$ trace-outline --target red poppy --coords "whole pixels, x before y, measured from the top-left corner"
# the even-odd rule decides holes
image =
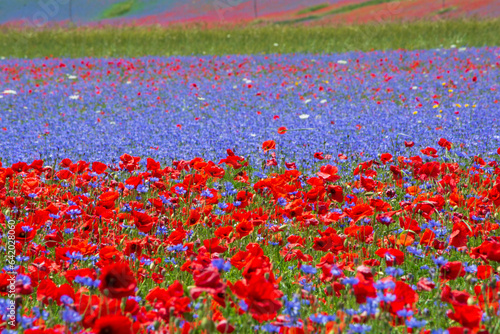
[[[134,220],[135,225],[140,232],[146,233],[150,232],[153,227],[155,223],[155,219],[149,215],[145,213],[134,210],[132,213],[132,216]]]
[[[277,132],[279,133],[277,134],[286,134],[286,133],[288,129],[285,127],[280,127]]]
[[[279,300],[283,294],[280,290],[276,289],[275,285],[267,280],[263,275],[253,274],[250,280],[237,281],[232,288],[233,292],[241,298],[244,298],[246,305],[247,303],[248,311],[257,321],[262,322],[270,320],[275,318],[278,311],[282,306],[282,304]]]
[[[381,155],[381,160],[384,165],[389,162],[392,162],[393,160],[393,156],[389,153],[384,153],[382,154]]]
[[[236,230],[237,236],[238,238],[242,238],[248,235],[253,232],[254,228],[252,223],[246,220],[241,222],[236,226]]]
[[[359,272],[355,277],[359,280],[358,283],[353,285],[354,294],[356,298],[356,302],[359,304],[366,303],[367,298],[376,298],[377,294],[376,290],[373,284],[373,279],[366,279],[364,275]]]
[[[92,169],[95,173],[100,174],[104,173],[108,167],[107,166],[106,164],[99,162],[93,162],[92,165]]]
[[[367,237],[371,235],[373,231],[373,227],[371,226],[357,226],[353,226],[347,227],[344,231],[346,235],[353,237],[357,240],[360,241],[366,241]]]
[[[492,276],[493,272],[493,267],[488,265],[479,265],[477,268],[477,277],[484,280],[488,279]]]
[[[404,141],[405,146],[409,148],[410,148],[414,146],[414,142],[412,141]]]
[[[435,153],[437,153],[437,150],[434,148],[430,147],[426,147],[426,148],[421,150],[420,152],[428,156],[430,156],[434,158],[436,158],[439,156]]]
[[[233,332],[234,332],[235,328],[234,326],[227,322],[227,320],[223,319],[217,324],[216,328],[219,333],[225,334],[229,334]]]
[[[57,178],[61,179],[62,180],[66,180],[72,177],[74,175],[68,170],[61,170],[56,173]]]
[[[424,277],[423,277],[418,281],[417,286],[417,290],[420,291],[431,291],[435,288],[436,284],[428,278]]]
[[[130,318],[126,316],[117,314],[109,314],[97,319],[92,329],[94,333],[99,334],[131,334],[135,332],[133,329],[133,324]]]
[[[332,246],[332,241],[330,237],[329,236],[325,236],[325,237],[318,238],[314,238],[313,249],[319,251],[325,252],[329,251]]]
[[[447,140],[443,138],[442,138],[438,141],[438,145],[444,148],[446,148],[446,150],[450,150],[452,146],[452,143]]]
[[[344,199],[342,187],[337,185],[329,185],[326,190],[329,197],[334,201],[340,203],[342,203]]]
[[[334,182],[340,179],[340,176],[337,175],[339,169],[335,166],[330,165],[320,166],[320,172],[315,173],[317,175],[325,181]]]
[[[404,261],[404,253],[401,251],[397,249],[391,248],[381,248],[375,252],[375,254],[382,258],[385,258],[388,265],[389,266],[393,265],[394,263],[398,265],[401,265]]]
[[[355,222],[359,221],[361,219],[368,216],[373,216],[374,212],[373,208],[368,204],[362,203],[364,204],[359,204],[349,209],[345,210],[347,215]]]
[[[135,295],[135,291],[137,284],[134,274],[127,263],[119,262],[118,263],[114,263],[104,267],[100,276],[100,281],[99,290],[105,295],[110,298],[122,298]]]
[[[314,153],[314,158],[315,158],[319,160],[324,160],[323,153],[324,152],[318,152]]]
[[[465,276],[465,272],[463,264],[459,261],[452,261],[454,262],[449,262],[440,268],[440,278],[442,279],[453,280],[459,278],[457,277]]]
[[[15,240],[21,242],[22,244],[27,243],[33,240],[36,236],[37,232],[36,228],[29,225],[29,224],[24,223],[20,223],[15,226]]]
[[[482,318],[483,312],[480,307],[475,305],[471,305],[453,304],[454,313],[450,310],[446,313],[449,318],[458,322],[463,326],[469,329],[473,330],[479,328]]]
[[[264,141],[262,145],[262,149],[266,152],[270,150],[272,150],[276,148],[276,144],[275,141],[271,140],[267,140],[269,141]]]

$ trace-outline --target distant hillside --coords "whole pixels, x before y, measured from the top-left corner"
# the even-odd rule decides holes
[[[72,23],[78,25],[99,24],[135,24],[139,25],[158,24],[165,25],[177,23],[197,23],[224,24],[266,22],[274,22],[282,24],[312,24],[359,23],[389,21],[404,21],[422,19],[438,19],[463,17],[486,18],[500,16],[500,0],[349,0],[181,0],[21,0],[0,2],[0,25],[21,25],[42,26],[48,24],[63,24]]]

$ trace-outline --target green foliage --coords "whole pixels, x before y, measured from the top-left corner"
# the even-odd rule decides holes
[[[328,3],[323,3],[321,4],[320,4],[308,7],[298,11],[296,14],[299,15],[301,15],[313,12],[318,11],[325,8],[330,6],[330,4]]]
[[[102,18],[106,19],[111,18],[113,18],[123,16],[131,12],[135,4],[135,0],[128,0],[126,1],[120,2],[112,5],[106,10],[102,13]]]
[[[310,15],[309,16],[296,19],[281,21],[278,23],[285,24],[294,24],[307,21],[317,20],[323,18],[327,16],[345,13],[349,12],[365,7],[377,5],[385,3],[395,2],[399,2],[401,0],[371,0],[363,2],[345,5],[322,13]]]
[[[436,10],[436,15],[441,15],[454,11],[458,9],[458,7],[454,6],[449,6],[451,7],[446,7],[441,9],[437,11]]]
[[[25,57],[29,58],[51,56],[68,57],[114,57],[127,56],[132,57],[152,55],[196,55],[298,53],[322,53],[345,52],[356,50],[360,51],[398,49],[424,49],[457,46],[475,47],[500,45],[500,20],[475,21],[471,20],[452,20],[444,21],[405,23],[392,23],[338,26],[299,26],[277,25],[237,27],[222,27],[207,29],[200,27],[140,27],[68,28],[35,30],[31,29],[22,30],[9,28],[0,29],[0,57]]]

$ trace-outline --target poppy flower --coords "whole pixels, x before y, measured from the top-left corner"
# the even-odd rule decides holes
[[[414,142],[412,141],[404,141],[404,143],[405,147],[410,148],[414,146]]]
[[[482,318],[483,312],[480,307],[474,305],[470,305],[454,304],[453,307],[454,311],[449,310],[446,315],[451,319],[458,322],[463,326],[471,330],[479,328]]]
[[[397,249],[391,248],[380,248],[374,253],[377,255],[382,258],[385,258],[387,263],[388,263],[388,266],[395,264],[400,265],[404,262],[404,253],[401,251]]]
[[[135,332],[133,328],[133,324],[130,318],[126,316],[117,314],[109,314],[111,315],[106,315],[97,319],[92,329],[94,333],[99,334],[131,334]]]
[[[325,237],[318,238],[314,238],[313,249],[319,251],[325,252],[329,251],[332,246],[332,241],[330,237],[329,236],[325,236]]]
[[[277,134],[287,134],[285,133],[289,130],[285,127],[280,127],[277,132],[279,133]]]
[[[380,158],[382,162],[384,165],[389,162],[392,162],[393,160],[393,156],[389,153],[383,153]]]
[[[283,306],[279,299],[283,294],[280,290],[276,289],[275,285],[270,282],[262,275],[255,274],[247,281],[237,281],[232,288],[233,292],[241,298],[244,298],[245,303],[248,310],[257,321],[262,322],[270,320],[275,318],[278,311]]]
[[[68,170],[61,170],[56,173],[57,178],[61,179],[62,180],[66,180],[72,177],[74,175]]]
[[[480,279],[484,280],[488,279],[492,276],[493,272],[493,267],[488,265],[479,265],[477,268],[477,277]]]
[[[454,262],[449,262],[440,268],[440,278],[442,279],[453,280],[459,278],[457,277],[465,276],[465,272],[463,264],[459,261],[452,261]]]
[[[103,174],[106,170],[108,168],[106,164],[97,161],[92,163],[92,169],[95,173],[99,174]]]
[[[422,153],[428,156],[430,156],[434,158],[436,158],[439,156],[435,153],[437,153],[437,150],[434,148],[430,147],[426,147],[425,149],[420,150],[421,152]]]
[[[104,267],[100,276],[100,281],[99,290],[105,295],[110,298],[122,298],[135,295],[135,291],[137,284],[134,274],[127,263],[119,262],[118,263],[114,263]]]
[[[326,190],[329,197],[334,201],[340,203],[342,203],[344,199],[342,187],[337,185],[329,185]]]
[[[319,160],[324,160],[325,158],[323,156],[323,152],[317,152],[315,153],[314,154],[314,158],[318,159]]]
[[[132,213],[132,216],[134,220],[135,225],[139,231],[143,232],[144,233],[148,233],[153,227],[155,223],[155,219],[149,215],[145,213],[134,210]]]
[[[330,165],[320,166],[320,171],[315,174],[319,176],[319,177],[325,180],[325,181],[334,182],[340,179],[340,176],[337,175],[338,171],[338,168],[334,166]]]
[[[356,222],[363,218],[368,216],[372,216],[374,214],[374,210],[373,209],[369,204],[366,204],[362,203],[364,204],[359,204],[354,206],[354,207],[345,210],[347,215],[355,222]]]
[[[443,138],[440,138],[439,142],[438,140],[438,145],[444,148],[449,151],[451,149],[452,145],[452,143],[447,140]]]
[[[228,322],[226,319],[224,319],[220,321],[219,322],[216,327],[217,331],[220,333],[225,334],[229,334],[235,331],[235,327],[229,323]]]
[[[269,141],[264,141],[262,145],[262,149],[266,152],[270,150],[274,150],[276,148],[276,144],[275,141],[271,140],[267,140]]]
[[[33,227],[25,223],[20,223],[15,226],[15,240],[20,242],[24,244],[25,243],[32,241],[36,236],[37,232],[36,228]]]
[[[253,232],[254,228],[252,223],[248,221],[245,220],[236,225],[236,230],[237,236],[238,238],[242,238],[248,235]]]

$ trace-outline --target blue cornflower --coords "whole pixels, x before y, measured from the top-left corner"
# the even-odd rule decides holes
[[[201,196],[204,197],[213,198],[213,195],[209,189],[206,189],[201,192]]]
[[[21,283],[24,285],[31,285],[31,278],[29,276],[23,275],[17,275],[16,280],[17,281],[23,282]]]
[[[260,329],[266,332],[273,333],[278,333],[280,331],[280,327],[270,324],[266,324],[261,326],[260,325]]]
[[[179,245],[169,246],[167,248],[168,251],[182,252],[187,250],[188,248],[187,246],[183,246],[183,244],[177,244]]]
[[[301,267],[301,269],[304,273],[308,274],[312,274],[313,275],[317,273],[317,269],[312,266],[303,264]]]
[[[464,270],[468,273],[476,273],[477,271],[477,265],[473,264],[469,266],[465,266]]]
[[[374,287],[378,290],[394,289],[395,288],[395,284],[392,280],[390,281],[384,281],[380,280],[374,283]]]
[[[338,277],[342,275],[342,271],[335,265],[333,265],[330,271],[333,276]]]
[[[394,267],[387,267],[385,271],[386,274],[395,277],[402,276],[404,273],[403,269]]]
[[[278,197],[277,203],[278,205],[283,207],[287,205],[287,202],[285,198],[281,197],[279,199]]]
[[[318,314],[316,315],[311,315],[309,318],[311,321],[317,323],[321,324],[325,324],[329,322],[337,320],[335,315],[328,315]]]
[[[402,309],[398,311],[397,310],[397,315],[401,317],[405,317],[404,318],[413,316],[414,312],[412,310],[408,309]]]
[[[246,312],[248,310],[248,306],[244,300],[240,300],[239,305],[239,306],[242,310]]]
[[[71,305],[75,302],[74,301],[72,298],[67,295],[62,295],[60,298],[60,300],[63,304],[67,305]]]
[[[412,319],[406,320],[406,323],[407,327],[414,329],[415,328],[419,328],[424,327],[427,323],[427,321],[423,320],[418,320],[414,318],[410,318]]]
[[[392,302],[396,300],[396,295],[390,293],[384,294],[380,292],[378,292],[377,295],[377,299],[381,300],[379,301],[388,302],[386,303]]]
[[[72,309],[68,308],[66,308],[62,313],[62,318],[65,322],[72,323],[78,322],[82,320],[82,316],[79,313]]]
[[[440,256],[437,258],[436,259],[433,255],[432,259],[436,266],[440,267],[446,265],[448,262],[448,260],[444,258],[441,256]]]
[[[370,332],[372,328],[372,326],[364,324],[350,324],[349,327],[350,332],[353,333],[363,333]]]
[[[218,269],[220,271],[228,271],[231,269],[231,265],[229,261],[224,261],[224,259],[220,259],[220,258],[218,259],[213,259],[212,261],[212,265]]]
[[[67,257],[71,260],[81,260],[83,259],[83,255],[80,252],[74,251],[70,253],[68,250],[65,255]]]
[[[342,280],[342,284],[347,285],[355,285],[359,283],[359,279],[354,277],[347,277]]]
[[[28,226],[22,226],[21,229],[26,233],[28,233],[32,231],[33,229],[32,227]]]

